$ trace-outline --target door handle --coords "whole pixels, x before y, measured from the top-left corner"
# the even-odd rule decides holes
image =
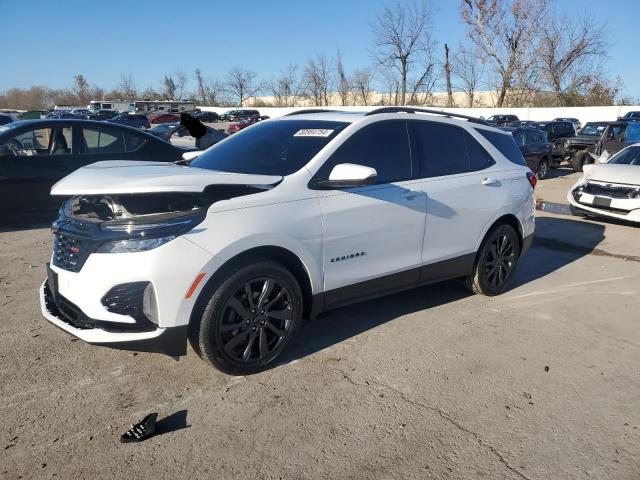
[[[499,181],[498,180],[487,177],[482,180],[481,184],[485,186],[493,186],[498,185]]]
[[[418,191],[409,191],[404,193],[401,196],[403,199],[412,200],[419,196],[422,193]]]

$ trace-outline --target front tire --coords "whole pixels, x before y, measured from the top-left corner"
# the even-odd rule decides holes
[[[574,156],[571,161],[572,168],[574,172],[582,172],[584,164],[585,164],[587,152],[585,151],[578,151]]]
[[[303,309],[302,294],[295,277],[283,266],[271,260],[253,257],[235,266],[234,273],[218,282],[210,290],[210,296],[197,325],[192,326],[193,336],[192,343],[197,342],[196,350],[201,357],[223,372],[234,375],[243,375],[256,373],[265,369],[282,353],[291,341],[300,327]]]
[[[511,225],[503,224],[491,231],[485,239],[478,253],[472,274],[466,278],[465,284],[471,292],[490,296],[499,295],[505,291],[515,271],[520,254],[520,244],[518,236]]]

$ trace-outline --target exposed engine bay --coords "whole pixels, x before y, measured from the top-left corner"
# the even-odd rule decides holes
[[[95,222],[129,221],[157,219],[183,213],[187,214],[205,210],[215,202],[232,198],[261,192],[270,187],[260,186],[236,185],[213,185],[206,188],[202,193],[180,192],[145,193],[106,195],[81,195],[72,197],[66,204],[66,212],[69,216]]]

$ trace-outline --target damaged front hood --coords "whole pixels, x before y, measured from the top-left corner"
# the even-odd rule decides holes
[[[599,164],[584,165],[584,172],[586,180],[592,180],[602,182],[621,184],[640,185],[640,166],[635,165],[613,164],[606,164]]]
[[[51,189],[51,194],[68,196],[76,195],[123,194],[169,192],[203,192],[206,187],[213,185],[273,185],[281,181],[283,177],[279,176],[246,174],[216,171],[185,166],[162,162],[132,161],[102,161],[83,167],[57,182]]]

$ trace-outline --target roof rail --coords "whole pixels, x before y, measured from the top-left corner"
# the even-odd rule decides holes
[[[323,109],[302,109],[304,110],[299,110],[291,112],[283,116],[291,116],[304,114],[313,113],[317,113],[340,112],[339,110]]]
[[[460,118],[465,119],[471,122],[489,126],[489,124],[484,120],[474,117],[460,114],[437,110],[412,107],[382,107],[368,112],[364,115],[367,116],[376,114],[406,112],[404,113],[426,113],[439,115],[454,118]]]

